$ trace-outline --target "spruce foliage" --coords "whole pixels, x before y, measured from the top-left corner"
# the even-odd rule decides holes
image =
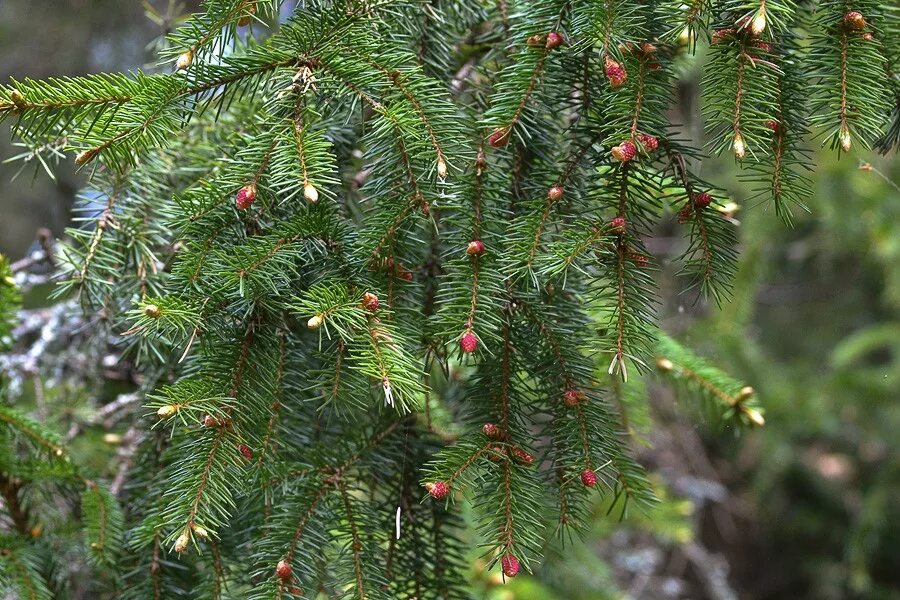
[[[85,314],[96,315],[95,343],[112,338],[142,372],[144,405],[129,416],[140,435],[123,484],[112,490],[66,459],[65,443],[47,425],[6,404],[0,410],[4,507],[14,525],[0,543],[0,584],[21,597],[44,598],[67,585],[54,577],[49,543],[30,533],[41,515],[22,507],[19,498],[49,484],[73,496],[83,533],[65,544],[84,550],[97,594],[129,598],[462,598],[470,534],[491,568],[534,568],[554,535],[568,541],[585,523],[593,494],[610,494],[621,511],[654,503],[653,488],[628,447],[647,417],[643,373],[654,368],[732,425],[759,426],[764,420],[752,392],[659,331],[654,312],[659,293],[649,241],[658,223],[676,216],[685,237],[681,271],[693,295],[726,303],[736,262],[734,209],[725,191],[698,175],[705,153],[730,153],[785,220],[808,194],[804,173],[810,128],[840,153],[873,143],[885,151],[897,146],[896,11],[869,0],[745,1],[520,0],[473,2],[434,0],[311,0],[292,10],[280,0],[209,0],[161,43],[160,66],[146,72],[10,82],[0,88],[0,117],[48,172],[68,152],[91,180],[60,252],[58,297],[77,301]],[[709,148],[699,148],[667,120],[680,77],[697,52],[709,53],[702,84]],[[8,265],[0,261],[0,344],[10,336],[16,295]],[[471,505],[474,535],[460,513],[463,502]]]

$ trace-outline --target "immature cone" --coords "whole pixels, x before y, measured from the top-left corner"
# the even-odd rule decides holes
[[[485,250],[485,244],[480,240],[472,240],[468,245],[466,251],[467,254],[473,256],[480,256],[484,254]]]
[[[323,317],[320,315],[315,315],[307,321],[307,327],[313,330],[317,329],[322,325],[323,321]]]
[[[610,220],[610,228],[612,232],[618,235],[622,235],[626,232],[627,228],[627,224],[626,219],[622,216],[617,216]]]
[[[844,23],[849,29],[858,31],[864,29],[866,25],[865,19],[861,13],[856,11],[850,11],[845,14],[844,19]]]
[[[157,305],[153,304],[149,304],[144,307],[144,312],[145,316],[156,319],[161,317],[161,309]]]
[[[430,483],[425,484],[426,489],[431,497],[436,500],[441,500],[447,497],[450,491],[449,485],[445,482],[441,481]]]
[[[694,206],[700,209],[705,208],[710,205],[712,201],[712,196],[708,193],[702,192],[694,195],[693,201]]]
[[[478,341],[476,336],[471,330],[467,330],[462,336],[459,341],[460,347],[464,353],[472,353],[476,351],[478,345]]]
[[[374,294],[369,292],[365,292],[363,296],[362,301],[362,307],[372,312],[376,312],[379,307],[379,301],[378,296]]]
[[[580,474],[581,481],[585,487],[593,487],[597,484],[597,479],[596,475],[594,471],[590,469],[586,469]]]
[[[214,428],[220,426],[221,422],[215,417],[211,415],[206,415],[203,420],[203,425],[208,428]]]
[[[502,438],[502,433],[500,429],[496,424],[490,423],[484,423],[482,430],[486,437],[496,440]]]
[[[244,210],[250,207],[255,200],[257,195],[257,189],[255,184],[249,184],[239,189],[235,197],[235,204],[238,209]]]
[[[640,254],[631,254],[630,257],[635,263],[637,267],[642,269],[647,267],[649,263],[649,259],[646,255]]]
[[[614,158],[622,162],[627,162],[633,159],[637,153],[636,145],[631,140],[626,140],[611,149],[611,153]]]
[[[627,73],[625,69],[621,64],[606,56],[605,63],[605,73],[609,81],[612,88],[617,88],[624,84],[627,80]]]
[[[192,63],[194,54],[192,50],[188,50],[179,56],[176,62],[176,68],[179,70],[185,70],[189,68]]]
[[[160,407],[157,411],[157,415],[159,419],[165,419],[174,415],[177,411],[177,406],[171,404]]]
[[[436,168],[438,177],[441,179],[445,179],[447,175],[448,170],[447,165],[445,160],[442,157],[438,159]]]
[[[290,581],[292,577],[292,567],[286,560],[282,559],[277,563],[275,571],[277,576],[284,582]]]
[[[174,547],[175,552],[180,554],[187,550],[190,541],[190,537],[187,531],[185,529],[179,536],[176,540]]]
[[[564,188],[559,185],[555,185],[549,188],[547,196],[551,202],[555,202],[559,200],[563,197],[564,193]]]
[[[513,554],[505,554],[501,560],[501,568],[505,576],[511,578],[515,577],[519,573],[520,567],[518,559]]]
[[[851,135],[849,129],[846,125],[842,125],[839,134],[839,140],[841,148],[844,152],[849,152],[852,146],[852,142]]]
[[[241,444],[238,448],[243,457],[247,460],[252,460],[253,456],[253,452],[246,444]]]
[[[307,181],[304,185],[304,197],[309,203],[314,204],[318,202],[319,198],[319,194],[316,188],[312,184]]]
[[[874,40],[875,39],[873,34],[869,32],[866,32],[861,36],[864,41],[870,42]]]
[[[489,145],[495,148],[499,148],[503,147],[508,143],[510,136],[510,127],[496,128],[490,135],[488,139]]]
[[[648,134],[640,133],[637,137],[647,152],[651,152],[657,149],[659,144],[658,139],[654,136]]]
[[[547,35],[546,42],[546,49],[552,50],[558,47],[563,44],[563,38],[558,32],[552,31]]]
[[[756,13],[751,23],[751,31],[753,35],[760,35],[765,30],[767,23],[765,6],[763,4]]]
[[[766,127],[775,133],[778,133],[780,129],[781,125],[780,124],[777,120],[770,120],[766,122]]]
[[[744,140],[740,133],[735,133],[733,140],[732,149],[736,158],[740,160],[744,158],[746,152]]]

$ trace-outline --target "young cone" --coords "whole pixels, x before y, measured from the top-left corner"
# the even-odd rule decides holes
[[[503,574],[507,577],[512,578],[517,576],[520,570],[519,560],[513,554],[505,554],[501,560],[501,567]]]

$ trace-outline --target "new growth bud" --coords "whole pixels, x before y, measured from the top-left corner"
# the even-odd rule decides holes
[[[547,197],[551,202],[555,202],[559,200],[563,197],[564,193],[564,188],[559,185],[555,185],[548,189]]]
[[[738,160],[742,160],[745,157],[746,151],[744,140],[742,136],[739,132],[736,132],[733,139],[732,148],[735,156]]]
[[[845,124],[843,124],[840,129],[839,134],[839,141],[841,149],[845,152],[849,152],[852,146],[852,140],[850,132],[848,126]]]
[[[664,373],[667,373],[672,371],[674,367],[672,361],[664,357],[659,357],[656,361],[656,365],[659,370]]]
[[[169,404],[170,405],[165,405],[159,408],[156,413],[159,419],[165,419],[170,417],[176,413],[178,409],[177,405]]]
[[[181,554],[187,549],[190,542],[190,536],[188,530],[184,530],[179,536],[176,540],[174,547],[175,552]]]
[[[753,35],[760,35],[765,30],[767,23],[765,6],[763,3],[755,14],[751,23],[751,31]]]
[[[194,55],[192,50],[188,50],[179,56],[176,62],[176,70],[185,70],[189,68],[192,64]]]
[[[547,35],[546,42],[546,49],[552,50],[562,45],[563,43],[563,38],[558,32],[552,31]]]
[[[316,188],[307,180],[304,185],[304,197],[309,203],[314,204],[318,202],[319,198],[319,194]]]

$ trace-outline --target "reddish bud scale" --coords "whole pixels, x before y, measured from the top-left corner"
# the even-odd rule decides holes
[[[547,35],[546,42],[546,48],[550,50],[557,48],[562,45],[564,41],[562,37],[558,32],[552,31]]]
[[[277,576],[284,582],[290,581],[292,577],[292,568],[290,564],[285,560],[280,560],[277,564],[275,571]]]
[[[611,58],[607,57],[605,61],[605,73],[610,83],[611,87],[616,88],[624,84],[627,80],[627,72],[623,66]]]
[[[564,188],[559,185],[555,185],[550,187],[548,191],[547,197],[551,202],[555,202],[559,200],[563,197],[564,193]]]
[[[468,245],[466,251],[467,254],[473,256],[480,256],[484,254],[485,250],[485,244],[480,240],[472,240]]]
[[[252,183],[241,188],[237,193],[235,197],[235,202],[237,209],[244,210],[250,207],[255,200],[257,193],[256,186]]]
[[[732,36],[735,30],[729,28],[725,29],[715,30],[711,38],[711,43],[716,44],[721,42]]]
[[[657,149],[659,145],[658,139],[654,136],[647,134],[642,133],[637,136],[639,140],[647,152],[651,152]]]
[[[535,34],[528,37],[526,41],[527,45],[532,48],[538,48],[545,47],[546,43],[545,37],[539,34]]]
[[[518,560],[513,554],[505,554],[501,560],[501,568],[505,576],[511,578],[515,577],[520,572],[520,565]]]
[[[618,235],[623,235],[627,230],[627,224],[626,219],[622,216],[617,216],[610,220],[610,228],[612,232]]]
[[[511,449],[511,451],[513,458],[522,463],[528,465],[532,464],[534,461],[534,456],[530,454],[521,448],[516,446]]]
[[[863,29],[866,27],[866,23],[865,19],[861,13],[857,11],[850,11],[844,15],[844,23],[847,28],[858,31]]]
[[[363,308],[372,312],[376,312],[379,307],[379,301],[378,296],[374,294],[369,292],[365,292],[363,296],[361,304],[362,304]]]
[[[570,407],[574,407],[585,399],[584,393],[579,390],[571,389],[564,392],[564,403]]]
[[[446,498],[450,491],[449,485],[445,482],[441,481],[425,484],[429,494],[433,499],[438,500]]]
[[[778,133],[780,129],[780,123],[776,120],[770,120],[766,122],[766,127],[772,131],[776,133]]]
[[[490,439],[496,440],[502,438],[502,433],[500,429],[496,424],[490,423],[484,423],[482,430],[484,435]]]
[[[581,481],[585,487],[593,487],[597,484],[597,479],[596,475],[594,471],[590,469],[586,469],[580,474]]]
[[[238,448],[243,457],[247,460],[252,460],[254,455],[252,450],[245,444],[241,444]]]
[[[647,256],[640,254],[632,254],[630,257],[635,263],[638,268],[646,268],[649,264],[649,259]]]
[[[633,159],[637,153],[637,148],[633,141],[626,140],[611,149],[611,153],[614,158],[622,162],[627,162]]]
[[[500,148],[505,146],[509,142],[510,134],[510,127],[496,128],[490,135],[488,139],[489,145],[495,148]]]
[[[694,206],[700,209],[708,207],[712,203],[712,198],[710,194],[705,192],[701,192],[694,196]]]
[[[459,342],[461,350],[465,353],[471,353],[475,352],[478,346],[478,340],[474,333],[470,330],[467,330],[461,337]]]
[[[252,15],[256,15],[256,4],[249,2],[245,2],[245,13],[238,21],[238,26],[243,27],[249,25],[252,21]]]

